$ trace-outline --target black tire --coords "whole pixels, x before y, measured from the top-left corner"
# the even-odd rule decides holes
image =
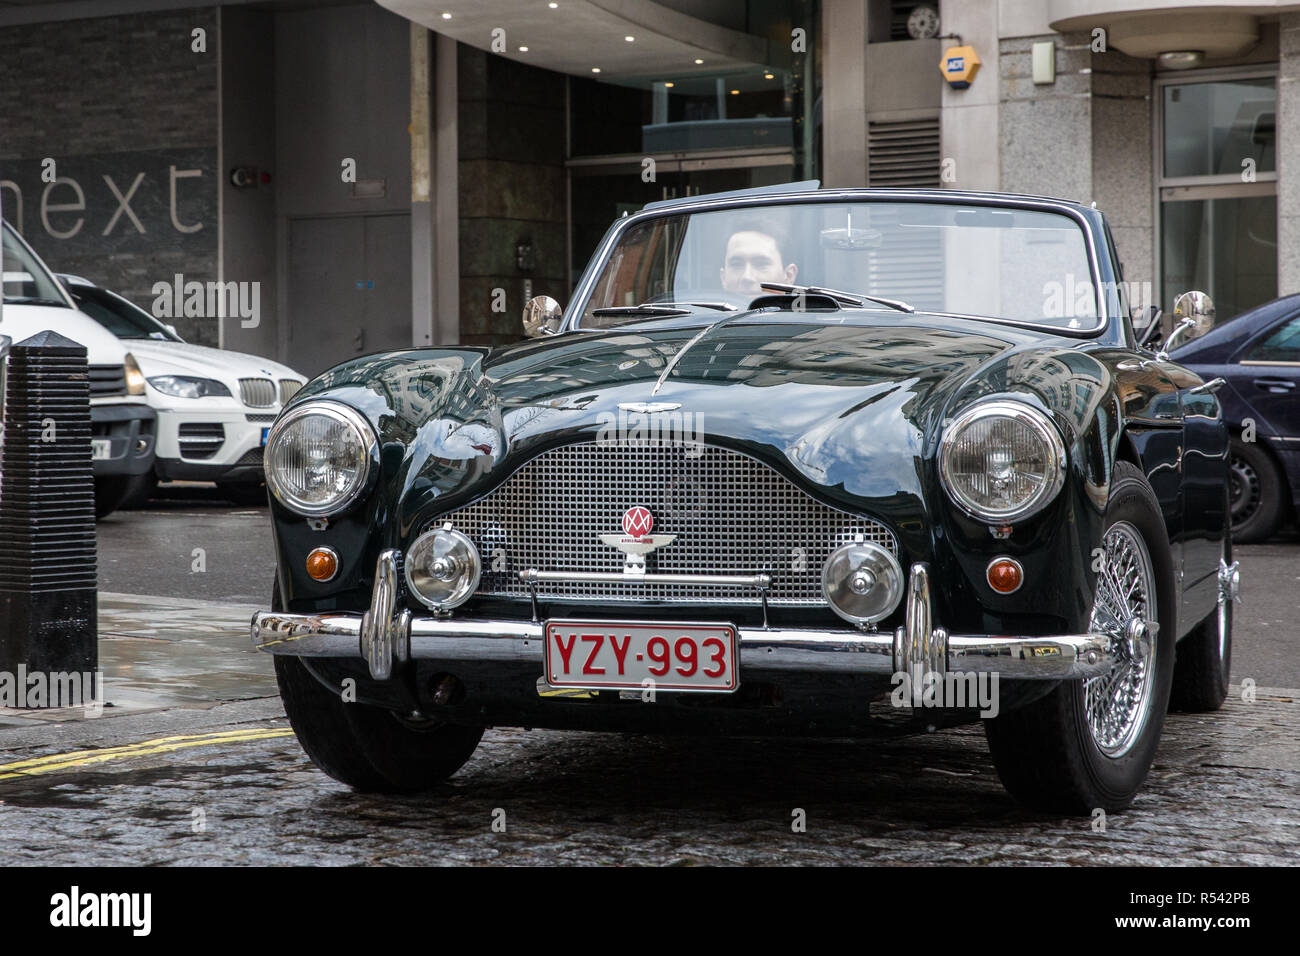
[[[483,733],[483,728],[439,723],[420,730],[400,721],[394,712],[371,705],[345,702],[341,694],[328,689],[308,671],[301,658],[275,655],[274,664],[279,689],[289,722],[305,752],[316,766],[331,777],[359,791],[379,793],[412,793],[430,790],[457,771],[471,757]],[[277,581],[273,594],[272,609],[282,610]]]
[[[217,482],[216,486],[219,493],[234,504],[264,506],[268,504],[267,489],[265,483],[257,482],[236,483],[232,482]]]
[[[1043,698],[984,722],[990,750],[1004,786],[1018,801],[1035,810],[1087,815],[1097,808],[1116,812],[1130,806],[1147,775],[1157,750],[1172,683],[1176,634],[1176,598],[1171,551],[1159,504],[1140,470],[1124,461],[1116,463],[1105,517],[1103,541],[1140,539],[1149,559],[1150,578],[1159,630],[1153,643],[1154,658],[1148,657],[1149,682],[1146,686],[1141,722],[1134,721],[1131,741],[1113,755],[1105,754],[1092,733],[1085,707],[1089,682],[1065,680]]]
[[[132,476],[125,482],[125,489],[121,500],[118,505],[119,508],[128,509],[142,508],[147,506],[158,485],[157,476],[152,471],[141,475]]]
[[[1176,660],[1170,703],[1170,710],[1188,712],[1210,712],[1219,710],[1227,696],[1230,677],[1234,608],[1232,600],[1226,600],[1203,620],[1177,645]],[[1229,565],[1233,563],[1231,534],[1225,534],[1222,555],[1223,564]]]
[[[120,506],[128,490],[129,476],[102,476],[94,478],[94,494],[95,516],[97,521],[106,517]]]
[[[1229,502],[1233,541],[1240,543],[1254,543],[1266,540],[1276,532],[1285,511],[1284,480],[1273,458],[1255,443],[1242,442],[1235,436],[1231,441],[1229,465]]]

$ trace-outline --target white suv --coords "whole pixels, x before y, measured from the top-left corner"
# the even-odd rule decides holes
[[[287,367],[258,356],[189,344],[143,309],[123,297],[74,275],[59,276],[80,309],[117,337],[135,356],[148,384],[146,398],[158,417],[158,443],[153,475],[133,497],[144,497],[157,479],[215,481],[225,496],[238,502],[264,502],[262,454],[267,432],[283,405],[305,384],[305,377]]]
[[[135,359],[118,339],[80,311],[37,255],[7,222],[3,222],[0,255],[3,271],[3,303],[0,307],[0,333],[16,344],[43,331],[52,330],[88,348],[93,464],[97,518],[115,509],[129,491],[137,476],[149,473],[154,466],[156,414],[145,402],[145,380]]]

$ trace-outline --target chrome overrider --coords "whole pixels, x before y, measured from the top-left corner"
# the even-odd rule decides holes
[[[995,672],[1005,679],[1085,679],[1108,673],[1114,664],[1111,637],[1101,632],[1043,637],[950,634],[934,622],[927,564],[915,563],[911,568],[906,595],[905,625],[891,634],[868,630],[737,627],[739,674],[773,671],[918,675],[949,672]],[[364,659],[374,679],[386,679],[408,659],[432,659],[444,662],[534,662],[543,671],[545,622],[451,617],[414,616],[399,605],[398,551],[390,548],[378,558],[371,606],[364,614],[341,612],[303,614],[272,611],[255,614],[250,625],[253,645],[267,653],[309,657]]]

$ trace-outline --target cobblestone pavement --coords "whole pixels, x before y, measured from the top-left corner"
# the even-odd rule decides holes
[[[1000,788],[978,727],[883,743],[665,738],[542,731],[490,730],[475,757],[439,792],[417,798],[359,796],[314,770],[291,735],[258,736],[286,725],[276,697],[156,714],[140,713],[104,720],[8,728],[0,742],[0,765],[71,750],[227,731],[233,736],[195,746],[174,740],[126,750],[121,758],[29,776],[0,767],[0,865],[25,864],[667,864],[1300,864],[1300,702],[1263,689],[1251,704],[1235,696],[1216,715],[1170,715],[1154,771],[1132,811],[1110,815],[1102,833],[1089,820],[1036,817],[1017,808]],[[792,832],[795,808],[806,812],[807,832]],[[493,819],[504,820],[505,832],[493,832]]]

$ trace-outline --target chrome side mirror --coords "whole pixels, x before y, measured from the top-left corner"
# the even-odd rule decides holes
[[[1210,296],[1197,290],[1181,294],[1175,299],[1173,316],[1176,323],[1172,331],[1159,350],[1157,357],[1162,360],[1168,357],[1168,352],[1177,343],[1191,341],[1204,335],[1213,327],[1216,313],[1215,307]]]
[[[525,336],[531,338],[537,338],[558,333],[563,317],[563,309],[553,297],[543,295],[534,297],[527,302],[523,311],[522,323]]]

